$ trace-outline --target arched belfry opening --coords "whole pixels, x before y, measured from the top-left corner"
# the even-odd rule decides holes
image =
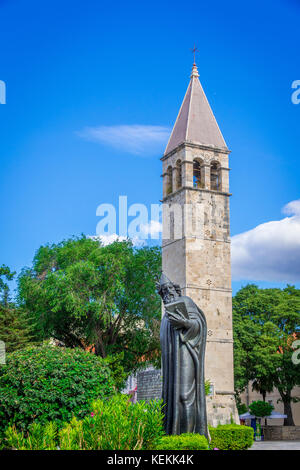
[[[172,193],[173,191],[172,172],[172,168],[170,165],[167,169],[166,176],[166,195],[168,195]]]
[[[182,186],[182,164],[181,160],[177,160],[175,168],[176,173],[175,174],[175,188],[176,190],[181,188]]]
[[[210,189],[212,190],[219,191],[220,189],[220,163],[215,161],[211,163],[210,170]]]
[[[204,183],[202,174],[202,170],[201,165],[202,167],[202,161],[199,159],[194,159],[193,164],[193,187],[198,188],[204,188]]]

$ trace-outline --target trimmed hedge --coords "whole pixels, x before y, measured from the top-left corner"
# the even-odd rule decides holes
[[[60,427],[74,416],[81,418],[87,415],[90,410],[91,402],[96,399],[111,396],[114,392],[114,383],[112,373],[106,361],[101,358],[80,349],[63,348],[44,344],[40,346],[31,346],[7,355],[7,364],[0,367],[0,436],[9,425],[14,425],[19,431],[27,431],[30,424],[34,422],[44,425],[49,421],[53,421]]]
[[[158,444],[155,448],[155,450],[209,450],[208,442],[204,435],[189,433],[185,433],[187,434],[165,436],[161,438]]]
[[[229,424],[227,425],[219,425],[215,428],[209,427],[209,431],[211,438],[210,444],[210,448],[212,449],[216,448],[220,450],[243,450],[247,449],[251,447],[253,443],[253,439],[254,431],[252,427],[234,424]]]

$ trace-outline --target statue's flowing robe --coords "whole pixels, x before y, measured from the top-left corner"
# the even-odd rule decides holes
[[[164,420],[165,430],[167,434],[180,434],[186,432],[192,432],[199,433],[207,437],[207,426],[204,368],[205,349],[207,330],[206,320],[203,313],[190,297],[179,297],[178,302],[185,302],[189,317],[192,322],[191,328],[177,330],[173,327],[165,314],[162,319],[160,335],[162,354],[163,392],[162,394],[164,405]],[[192,428],[183,415],[182,397],[185,390],[188,390],[188,407],[193,416],[192,423]],[[190,374],[185,374],[188,367],[192,372],[192,379]],[[166,303],[165,308],[169,306]]]

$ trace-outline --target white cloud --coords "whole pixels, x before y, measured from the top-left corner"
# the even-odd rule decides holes
[[[104,235],[88,236],[88,238],[90,238],[96,241],[100,241],[103,246],[106,246],[115,242],[116,241],[120,242],[128,240],[128,238],[123,236],[120,236],[116,234],[111,234],[109,235]],[[138,238],[133,238],[132,240],[133,246],[137,246],[136,247],[145,245],[144,244],[144,240],[142,240]]]
[[[167,127],[152,125],[137,125],[100,126],[98,127],[87,127],[78,133],[79,136],[87,140],[109,145],[119,150],[141,156],[148,156],[158,154],[162,154],[169,137],[171,129]]]
[[[137,247],[146,245],[146,240],[149,237],[153,239],[159,239],[161,235],[162,229],[162,223],[158,221],[154,220],[150,220],[147,224],[140,224],[139,229],[138,235],[130,239],[135,247]],[[107,235],[106,234],[102,235],[89,236],[87,237],[92,239],[100,241],[103,246],[106,246],[116,241],[121,242],[129,239],[130,238],[124,236],[120,236],[114,232],[113,234]]]
[[[90,238],[96,241],[100,241],[103,246],[105,246],[117,241],[121,242],[127,240],[127,238],[122,236],[118,236],[117,234],[109,234],[111,235],[91,236],[87,237]]]
[[[292,215],[277,221],[272,221],[259,225],[253,229],[232,237],[232,276],[234,280],[276,281],[289,282],[295,282],[300,281],[300,200],[290,201],[283,209],[283,213]]]
[[[149,236],[153,239],[159,239],[162,231],[162,223],[158,221],[154,220],[150,220],[150,222],[146,224],[141,224],[140,229],[142,236],[148,237]]]
[[[295,215],[300,216],[300,199],[298,199],[290,202],[283,207],[282,211],[284,214],[291,215]]]

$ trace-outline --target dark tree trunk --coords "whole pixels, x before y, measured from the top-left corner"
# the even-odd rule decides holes
[[[288,401],[283,401],[284,405],[284,414],[288,415],[286,416],[288,417],[284,419],[284,426],[295,426],[293,418],[291,405],[291,401],[290,400]]]
[[[95,344],[95,355],[104,358],[106,357],[106,355],[104,347],[102,341],[97,340]]]
[[[100,324],[96,324],[95,327],[96,336],[95,347],[95,354],[104,358],[106,357],[106,353],[105,346],[103,340],[101,325]]]
[[[266,400],[266,391],[262,391],[262,395],[264,403]]]

